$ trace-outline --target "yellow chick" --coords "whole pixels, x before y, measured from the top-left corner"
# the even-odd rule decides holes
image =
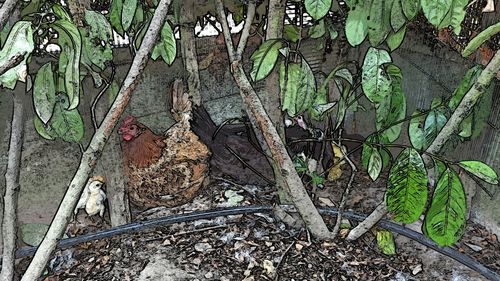
[[[100,176],[96,176],[89,179],[89,180],[74,211],[75,215],[77,214],[78,210],[84,208],[88,215],[91,216],[98,214],[102,217],[104,213],[105,209],[104,201],[106,200],[106,195],[102,189],[104,182],[104,178]]]

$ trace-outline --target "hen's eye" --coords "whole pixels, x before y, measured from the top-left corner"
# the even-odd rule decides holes
[[[130,125],[129,130],[134,130],[135,128],[135,126],[131,126]]]

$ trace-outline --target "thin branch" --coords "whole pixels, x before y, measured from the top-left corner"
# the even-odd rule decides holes
[[[0,30],[3,30],[4,27],[8,19],[9,19],[13,12],[15,8],[18,1],[14,0],[6,0],[2,5],[0,9]]]
[[[102,96],[108,89],[112,83],[113,79],[114,81],[115,72],[115,68],[116,67],[112,66],[112,71],[111,75],[109,79],[104,79],[104,80],[106,84],[101,90],[96,97],[92,103],[91,108],[91,113],[94,129],[97,130],[98,128],[97,119],[95,110],[98,102]]]
[[[161,0],[156,9],[152,20],[141,46],[135,56],[129,71],[116,98],[98,130],[94,134],[89,145],[83,155],[78,169],[75,174],[69,186],[49,229],[46,234],[28,268],[20,281],[28,281],[37,280],[43,271],[49,259],[51,254],[55,249],[65,230],[85,184],[95,167],[98,159],[103,151],[106,141],[112,133],[120,117],[131,98],[133,91],[137,85],[148,60],[150,52],[156,42],[156,39],[165,20],[171,0]]]
[[[247,44],[248,39],[250,34],[250,29],[252,25],[254,16],[255,16],[256,4],[254,1],[250,1],[247,8],[247,12],[245,22],[241,34],[236,53],[236,58],[241,61],[242,55]]]
[[[237,55],[233,44],[229,26],[227,20],[227,16],[225,12],[225,8],[222,2],[223,1],[215,1],[216,13],[222,28],[222,32],[224,37],[227,48],[228,55],[231,62],[237,60]],[[243,37],[243,33],[242,36],[240,37]]]
[[[1,268],[0,280],[4,280],[8,281],[13,280],[16,242],[17,237],[16,233],[17,223],[17,197],[19,190],[19,179],[21,159],[23,139],[23,134],[24,124],[23,119],[24,109],[22,97],[19,93],[12,93],[13,99],[13,110],[11,126],[9,151],[8,152],[8,159],[7,170],[5,174],[5,185],[4,208],[2,224],[3,244],[2,269]]]
[[[0,65],[0,75],[2,75],[9,70],[14,67],[21,63],[24,59],[25,53],[21,54],[17,54],[10,58],[4,65]]]

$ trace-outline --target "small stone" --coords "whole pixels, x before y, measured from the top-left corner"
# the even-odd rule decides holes
[[[265,245],[268,247],[271,247],[273,244],[271,242],[267,241],[265,241]]]
[[[465,242],[465,246],[466,245],[472,249],[472,250],[476,252],[480,252],[483,248],[477,245]]]
[[[209,279],[213,278],[214,274],[212,272],[208,272],[203,276],[208,279]]]
[[[195,244],[195,246],[194,247],[196,251],[201,252],[205,252],[213,248],[212,247],[209,243],[203,242],[202,242]]]
[[[244,276],[247,277],[251,275],[251,270],[248,269],[244,271]]]
[[[297,251],[301,251],[302,250],[304,246],[301,244],[297,243],[296,242],[295,247],[297,250]]]
[[[420,264],[416,265],[412,270],[412,274],[415,275],[421,272],[422,270],[422,265]]]
[[[169,239],[165,239],[167,240],[164,240],[163,245],[166,246],[171,245],[172,244],[170,240]]]
[[[272,261],[265,259],[262,264],[262,266],[266,271],[266,272],[268,275],[273,273],[275,270],[275,268]]]
[[[328,198],[324,197],[319,197],[318,200],[320,204],[320,205],[328,207],[335,207],[334,203]]]
[[[200,258],[195,258],[191,260],[191,263],[196,265],[200,265],[202,261],[201,260]]]

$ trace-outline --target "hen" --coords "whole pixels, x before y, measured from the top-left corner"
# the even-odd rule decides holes
[[[121,145],[125,170],[128,180],[128,190],[130,201],[135,205],[141,208],[148,208],[162,206],[171,207],[183,204],[194,198],[208,174],[210,153],[206,145],[199,140],[198,136],[191,131],[189,120],[191,119],[191,104],[187,94],[182,91],[181,81],[175,81],[172,99],[173,106],[172,111],[174,118],[177,122],[163,135],[157,135],[144,125],[138,122],[135,117],[129,116],[124,119],[118,132],[121,136],[122,141]]]

